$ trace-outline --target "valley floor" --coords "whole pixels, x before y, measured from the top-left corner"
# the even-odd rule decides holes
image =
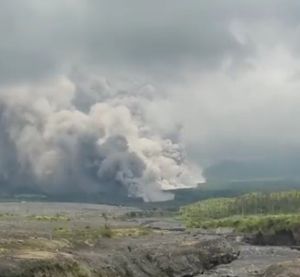
[[[216,230],[208,231],[197,229],[188,229],[174,216],[163,214],[159,211],[147,211],[131,207],[86,204],[10,202],[11,203],[0,203],[0,277],[24,276],[89,277],[95,276],[108,277],[120,276],[124,277],[177,276],[210,276],[233,277],[260,276],[272,264],[300,259],[300,252],[285,247],[251,246],[239,241],[237,236],[230,231],[221,232]],[[275,276],[268,273],[265,277]]]

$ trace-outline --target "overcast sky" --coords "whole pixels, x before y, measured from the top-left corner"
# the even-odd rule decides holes
[[[53,0],[49,1],[35,0],[1,0],[0,8],[0,88],[11,88],[26,84],[30,86],[63,77],[78,82],[78,75],[93,79],[97,75],[104,83],[129,93],[137,93],[138,88],[146,88],[151,91],[151,100],[146,109],[145,116],[149,125],[165,136],[176,137],[176,132],[180,130],[180,138],[186,146],[188,155],[202,166],[229,159],[246,161],[282,159],[288,161],[294,159],[300,151],[300,130],[299,126],[300,108],[300,2],[296,0],[184,0],[128,0]]]

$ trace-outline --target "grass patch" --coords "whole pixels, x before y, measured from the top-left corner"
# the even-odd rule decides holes
[[[152,231],[150,229],[141,227],[132,227],[130,228],[117,228],[113,229],[113,237],[117,237],[115,238],[122,237],[134,237],[145,236],[151,234]]]
[[[62,214],[57,214],[53,215],[31,215],[26,217],[31,220],[42,221],[70,221],[70,218]]]
[[[101,237],[111,238],[113,235],[113,231],[111,227],[107,224],[104,225],[104,226],[100,228],[99,233]]]
[[[63,248],[67,248],[71,245],[65,240],[51,240],[43,238],[37,238],[35,239],[31,238],[26,240],[6,239],[7,240],[2,239],[0,243],[0,255],[16,253],[16,252],[21,253],[29,253],[38,251],[47,252],[55,252]]]
[[[234,216],[220,219],[216,219],[206,220],[195,222],[188,221],[186,223],[188,227],[194,227],[207,229],[211,229],[223,227],[228,227],[233,228],[237,231],[242,232],[250,232],[259,231],[263,232],[274,233],[281,230],[296,230],[300,228],[300,215],[292,214],[284,214],[280,215],[263,215],[241,216]]]
[[[119,228],[113,227],[107,224],[103,226],[98,228],[94,228],[87,226],[85,228],[77,229],[79,228],[74,229],[63,227],[55,228],[53,234],[53,239],[65,239],[75,244],[79,243],[86,242],[92,243],[96,241],[100,238],[112,238],[133,237],[137,237],[147,235],[152,232],[148,229],[140,227],[124,228]]]
[[[12,213],[0,213],[0,219],[8,219],[16,217],[16,215]]]

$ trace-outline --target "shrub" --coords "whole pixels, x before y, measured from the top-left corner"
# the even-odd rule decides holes
[[[100,231],[100,235],[103,237],[107,238],[111,238],[113,235],[113,231],[111,227],[107,224],[106,224],[102,227],[101,227]]]

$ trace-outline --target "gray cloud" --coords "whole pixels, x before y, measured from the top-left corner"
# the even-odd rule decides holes
[[[129,196],[140,197],[146,201],[165,200],[172,198],[172,194],[162,191],[174,188],[194,186],[203,181],[200,171],[182,156],[182,150],[179,145],[164,137],[147,126],[147,121],[143,116],[144,110],[143,101],[151,101],[141,96],[133,96],[129,94],[117,94],[112,86],[110,91],[103,91],[103,87],[94,87],[98,93],[98,99],[89,106],[88,110],[80,110],[73,103],[77,94],[85,94],[85,90],[76,90],[77,84],[66,78],[63,78],[28,86],[14,86],[0,90],[1,120],[2,133],[0,137],[0,142],[2,149],[0,160],[0,176],[1,184],[11,192],[22,188],[32,189],[52,195],[63,194],[95,194],[108,193],[112,196],[118,192]],[[129,109],[133,105],[140,108],[140,112],[135,114]],[[82,87],[91,87],[88,80],[82,81],[89,83]]]
[[[3,0],[1,4],[1,15],[0,74],[2,82],[19,80],[24,81],[33,78],[40,78],[46,75],[62,72],[73,66],[94,66],[106,71],[110,70],[123,72],[129,69],[136,71],[143,70],[147,75],[176,74],[187,67],[206,68],[219,66],[224,58],[231,58],[238,63],[256,52],[256,44],[250,41],[243,43],[236,38],[230,29],[232,21],[238,20],[266,25],[272,29],[276,24],[287,25],[291,28],[295,28],[298,24],[298,18],[299,3],[294,0],[284,1],[244,1],[240,3],[233,0],[221,1],[200,1],[190,0],[183,4],[180,0],[173,1],[169,0],[151,2],[134,0],[128,5],[120,1],[71,1],[67,0],[59,1],[55,0],[45,4],[35,0],[31,0],[24,2]],[[286,36],[284,28],[279,34]]]
[[[184,66],[190,63],[206,66],[219,64],[221,59],[226,55],[237,57],[246,55],[251,49],[238,43],[228,29],[233,12],[224,4],[215,6],[207,1],[202,2],[192,1],[183,6],[180,1],[165,1],[161,2],[133,1],[129,6],[119,1],[71,1],[67,0],[50,2],[46,4],[33,0],[23,2],[13,1],[1,1],[1,39],[0,50],[1,65],[0,69],[2,81],[26,80],[30,78],[38,78],[46,74],[53,74],[64,66],[87,64],[106,69],[111,67],[114,69],[125,70],[131,67],[146,70],[151,69],[152,73],[158,70],[166,73],[174,67]]]

